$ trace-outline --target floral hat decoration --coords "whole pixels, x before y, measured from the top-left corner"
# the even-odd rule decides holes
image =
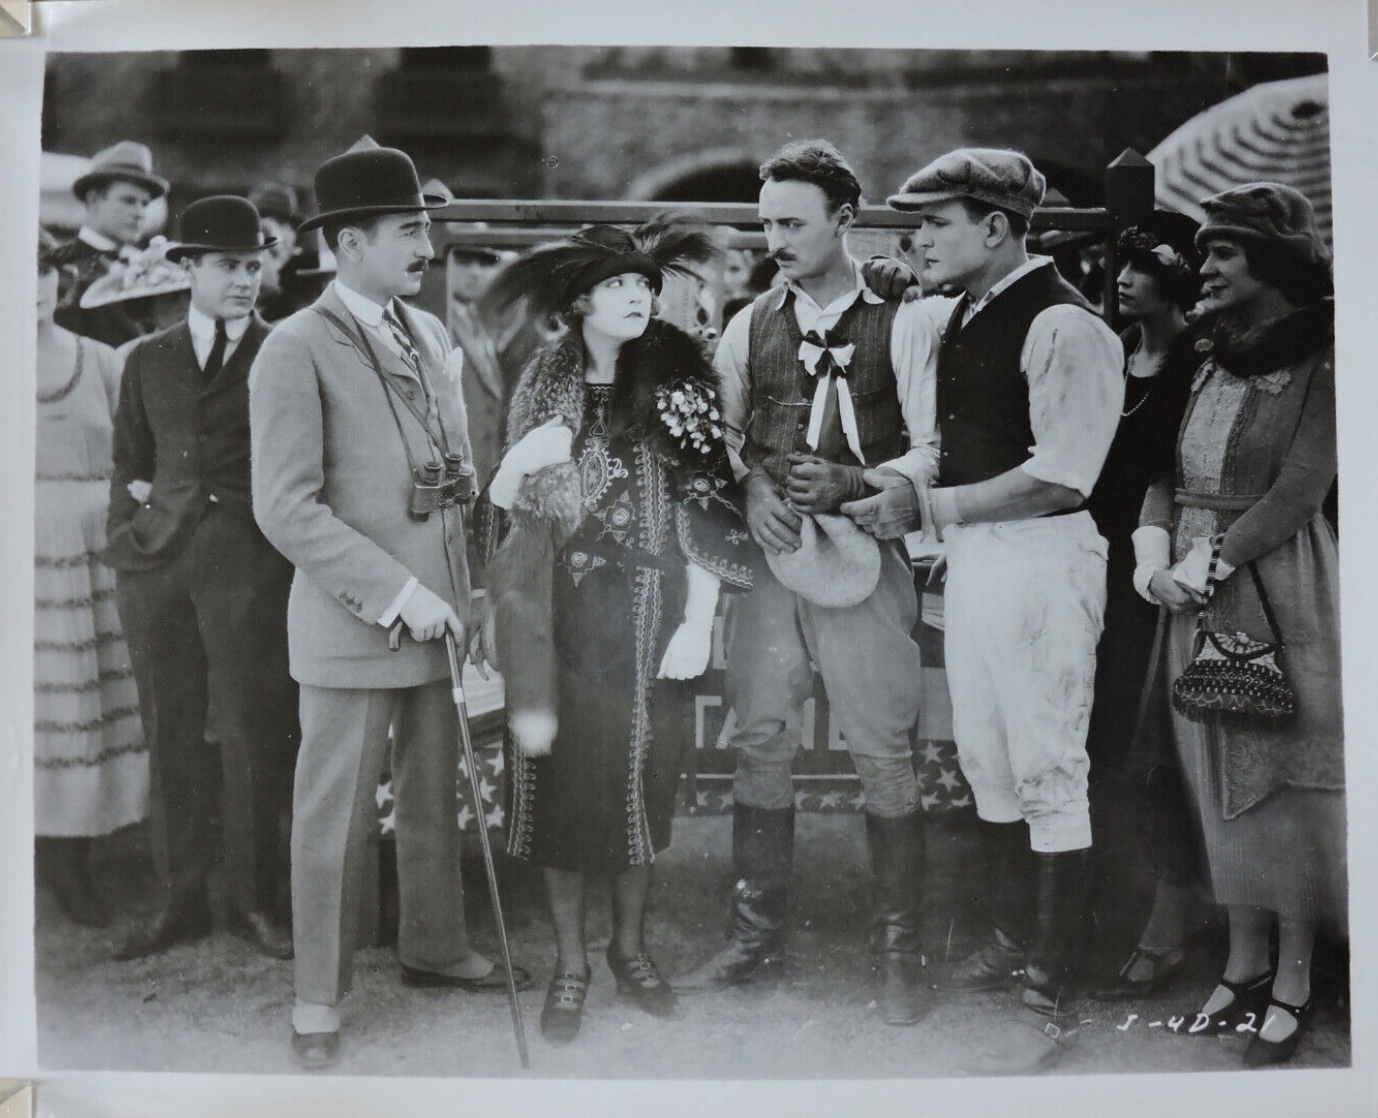
[[[566,312],[577,297],[612,276],[633,272],[647,276],[658,295],[667,273],[702,280],[694,265],[705,265],[717,252],[705,229],[662,214],[630,231],[608,225],[590,225],[562,240],[537,247],[507,264],[495,277],[483,299],[484,307],[500,313],[524,298],[533,316],[548,317]]]
[[[174,245],[165,236],[154,236],[142,251],[123,250],[119,259],[112,263],[108,272],[88,287],[79,300],[80,308],[89,309],[134,299],[179,292],[189,288],[190,281],[186,271],[168,259],[166,251]]]

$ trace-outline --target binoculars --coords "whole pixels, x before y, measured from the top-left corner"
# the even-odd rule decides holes
[[[409,498],[408,514],[414,521],[425,522],[432,512],[470,503],[474,498],[476,490],[474,469],[458,454],[445,454],[443,464],[432,460],[413,470],[413,480]]]

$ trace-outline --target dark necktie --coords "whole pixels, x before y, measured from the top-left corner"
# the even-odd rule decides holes
[[[223,367],[228,341],[224,320],[216,318],[214,341],[203,368],[203,379],[208,382],[214,378]]]

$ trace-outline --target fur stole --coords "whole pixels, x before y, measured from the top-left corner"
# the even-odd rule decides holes
[[[1245,377],[1264,375],[1298,363],[1325,346],[1334,343],[1334,300],[1327,300],[1304,307],[1282,317],[1248,329],[1229,316],[1221,315],[1210,324],[1208,340],[1197,345],[1201,352],[1213,352],[1218,365],[1236,376]]]
[[[553,631],[553,569],[557,554],[583,521],[585,510],[577,462],[543,468],[524,479],[510,513],[511,528],[489,564],[497,656],[504,675],[509,723],[517,749],[528,756],[550,751],[558,725],[557,675]],[[686,380],[716,392],[716,378],[698,342],[674,326],[653,319],[643,337],[625,343],[619,354],[611,395],[610,434],[646,439],[661,457],[678,464],[681,452],[656,408],[656,389]],[[581,336],[574,330],[532,356],[518,383],[509,412],[507,449],[531,430],[557,415],[577,432],[584,418],[586,356]]]

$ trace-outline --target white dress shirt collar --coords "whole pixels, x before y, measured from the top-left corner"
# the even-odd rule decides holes
[[[205,342],[208,346],[213,343],[215,332],[215,320],[199,311],[194,305],[188,309],[187,322],[194,339]],[[224,319],[227,338],[230,343],[238,341],[246,332],[253,316],[246,315],[238,319]]]
[[[852,263],[854,286],[825,308],[817,308],[825,314],[831,311],[841,312],[851,305],[859,292],[864,301],[875,304],[884,303],[884,299],[869,288],[864,279],[860,262],[853,258]],[[775,308],[782,309],[791,293],[817,307],[815,300],[801,287],[793,281],[787,280]]]
[[[76,235],[77,239],[102,252],[117,252],[122,247],[119,243],[108,237],[82,224]]]
[[[1030,256],[1027,261],[1006,275],[994,285],[979,299],[969,305],[964,316],[964,322],[968,321],[1001,293],[1023,277],[1038,268],[1051,265],[1054,261],[1049,257],[1036,255]]]
[[[376,330],[381,327],[384,315],[392,306],[392,299],[386,306],[378,304],[367,297],[355,291],[336,278],[334,282],[336,292],[351,314],[364,325]]]

